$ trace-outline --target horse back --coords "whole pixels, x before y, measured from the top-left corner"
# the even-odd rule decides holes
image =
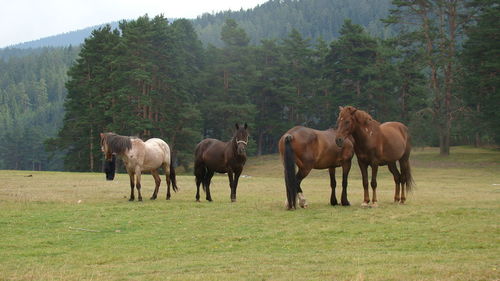
[[[144,155],[143,170],[155,169],[162,165],[163,163],[170,164],[170,149],[167,143],[161,139],[157,138],[152,138],[144,142]]]
[[[225,161],[225,150],[227,143],[221,141],[216,139],[208,138],[203,140],[196,146],[195,153],[195,165],[204,165],[208,168],[214,171],[221,173],[227,172]]]
[[[385,160],[390,161],[396,161],[402,158],[402,156],[406,153],[411,149],[410,140],[408,129],[405,125],[399,122],[386,122],[382,124],[381,123],[380,127],[383,138],[381,144],[383,148],[383,152]]]
[[[284,137],[291,134],[292,138],[291,146],[296,156],[296,163],[300,166],[308,166],[315,169],[323,169],[340,166],[343,160],[351,159],[354,153],[352,142],[346,138],[346,144],[343,148],[339,148],[335,143],[335,131],[330,129],[330,130],[321,131],[301,126],[296,126],[285,133],[280,140],[279,146],[282,156]]]

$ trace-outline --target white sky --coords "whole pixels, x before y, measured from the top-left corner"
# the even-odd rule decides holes
[[[168,18],[185,18],[192,19],[204,13],[210,13],[228,10],[237,11],[241,8],[246,9],[252,8],[268,0],[0,0],[0,48],[19,43],[25,42],[105,23],[126,19],[134,19],[147,13],[151,17],[161,14]]]

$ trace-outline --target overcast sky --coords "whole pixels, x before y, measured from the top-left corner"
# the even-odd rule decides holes
[[[0,0],[0,48],[19,43],[25,42],[101,24],[126,19],[134,19],[147,13],[151,17],[161,14],[168,18],[193,18],[206,12],[210,13],[228,10],[250,9],[268,0],[80,0],[76,1],[72,0]]]

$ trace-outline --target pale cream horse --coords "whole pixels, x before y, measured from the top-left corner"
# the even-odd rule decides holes
[[[146,171],[150,171],[155,181],[155,188],[151,200],[156,199],[161,181],[158,170],[159,167],[163,167],[166,175],[167,189],[167,194],[166,199],[169,200],[171,196],[170,191],[170,185],[172,181],[173,190],[177,192],[178,188],[176,182],[175,172],[172,161],[170,148],[166,142],[158,138],[152,138],[144,142],[140,138],[117,135],[113,133],[101,133],[101,149],[105,155],[106,161],[112,161],[112,155],[115,154],[123,160],[130,179],[131,192],[129,201],[135,200],[134,191],[134,185],[137,189],[138,193],[138,200],[142,202],[141,187],[141,172]]]

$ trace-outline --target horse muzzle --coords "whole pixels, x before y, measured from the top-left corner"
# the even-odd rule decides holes
[[[116,158],[114,154],[110,160],[105,160],[104,163],[104,171],[106,175],[106,180],[111,181],[113,180],[115,176],[116,164]]]

